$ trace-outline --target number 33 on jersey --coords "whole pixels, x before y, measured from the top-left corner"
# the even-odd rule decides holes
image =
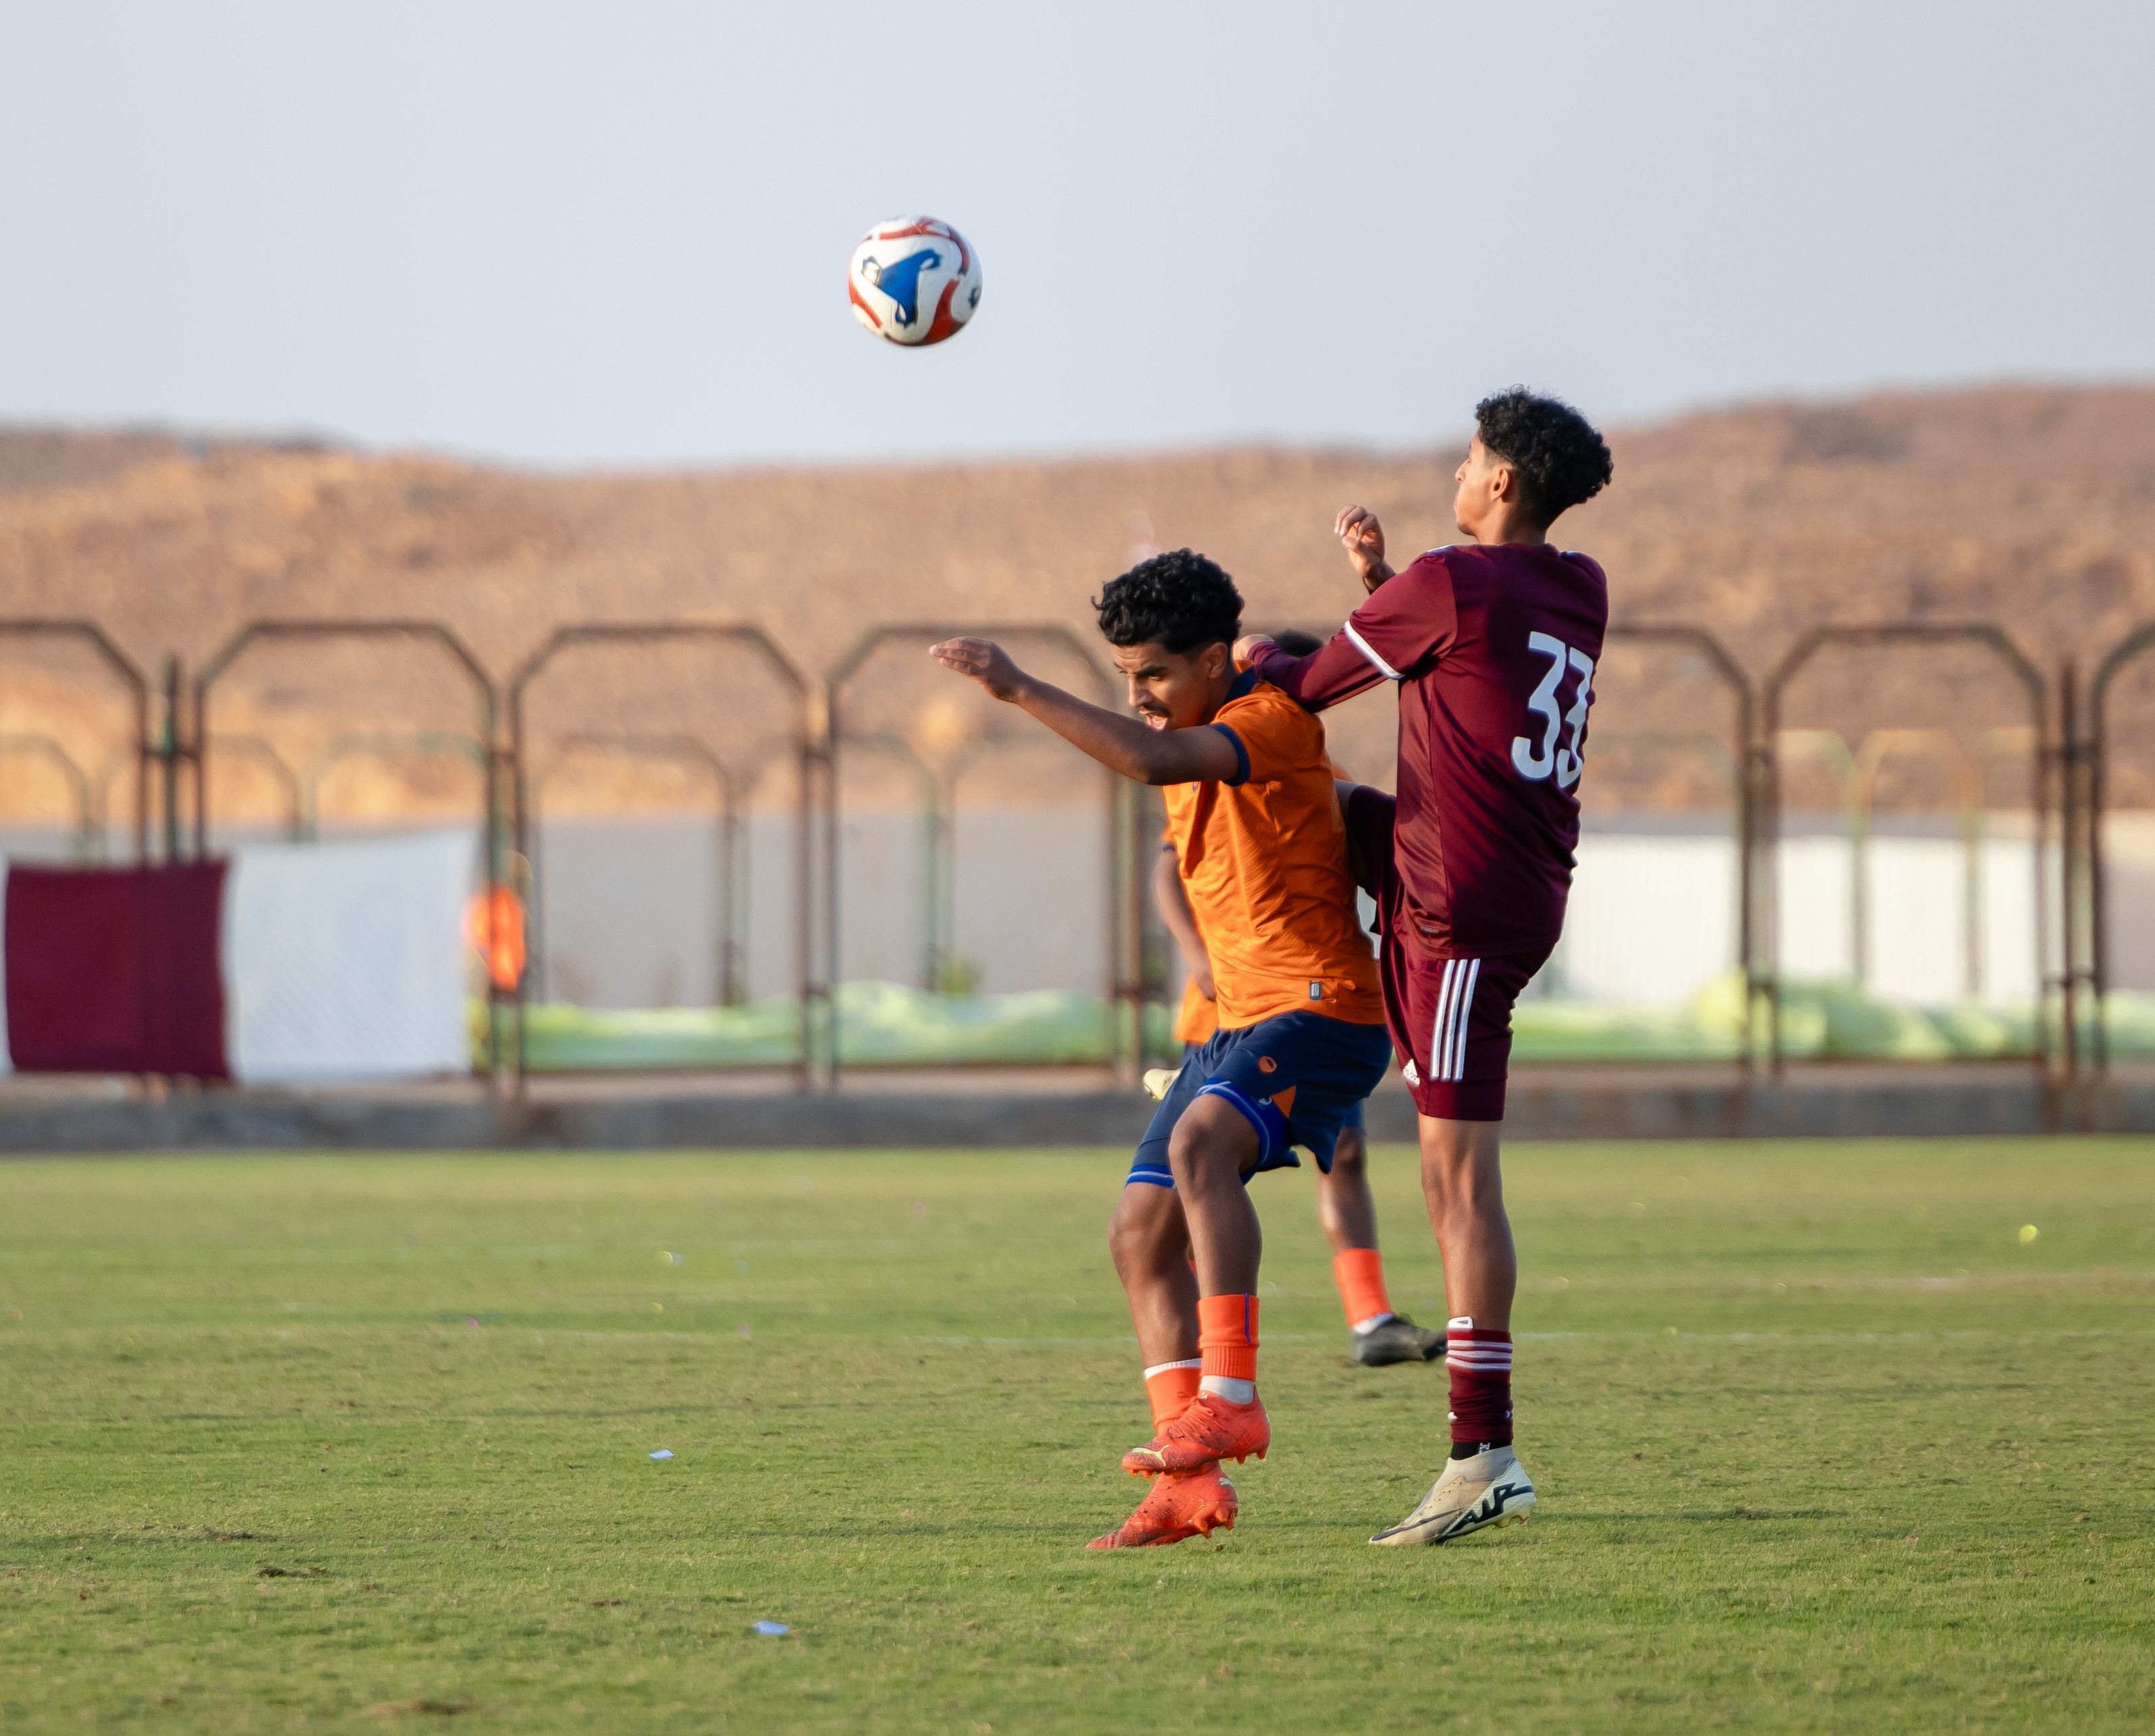
[[[1606,580],[1593,560],[1540,544],[1433,550],[1385,582],[1356,609],[1336,638],[1304,660],[1266,656],[1258,668],[1313,710],[1339,702],[1385,679],[1398,684],[1400,735],[1394,857],[1405,895],[1403,938],[1436,957],[1528,955],[1554,945],[1561,928],[1579,829],[1579,792],[1594,679],[1607,622]]]
[[[1579,779],[1583,765],[1583,735],[1590,703],[1594,659],[1548,632],[1531,631],[1527,641],[1530,652],[1548,659],[1548,667],[1528,700],[1528,708],[1546,718],[1546,726],[1538,744],[1523,735],[1514,738],[1511,745],[1512,763],[1520,776],[1532,781],[1554,777],[1559,789],[1569,789]],[[1573,699],[1569,709],[1560,709],[1559,691],[1568,672],[1578,676]],[[1569,730],[1568,741],[1559,745],[1559,732]]]

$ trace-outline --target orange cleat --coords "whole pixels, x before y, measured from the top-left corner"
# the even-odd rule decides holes
[[[1118,1530],[1087,1544],[1088,1551],[1170,1544],[1194,1536],[1207,1536],[1216,1529],[1232,1529],[1238,1513],[1238,1501],[1233,1485],[1221,1474],[1216,1464],[1208,1464],[1194,1472],[1160,1476],[1129,1518]]]
[[[1260,1399],[1246,1405],[1234,1405],[1214,1394],[1200,1391],[1186,1411],[1145,1446],[1126,1452],[1121,1463],[1133,1475],[1149,1476],[1191,1471],[1231,1458],[1240,1463],[1253,1455],[1262,1461],[1270,1445],[1269,1422]]]

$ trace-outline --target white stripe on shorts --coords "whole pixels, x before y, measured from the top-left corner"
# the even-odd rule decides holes
[[[1455,981],[1457,960],[1446,960],[1445,963],[1433,1027],[1427,1076],[1431,1082],[1442,1081],[1444,1061],[1447,1052],[1447,1022]]]
[[[1454,1057],[1449,1078],[1455,1082],[1464,1080],[1466,1053],[1472,1002],[1477,982],[1481,960],[1477,958],[1467,962],[1462,987],[1458,996],[1454,1018]]]
[[[1479,959],[1446,960],[1432,1037],[1430,1076],[1436,1082],[1462,1082],[1472,998],[1478,976]]]

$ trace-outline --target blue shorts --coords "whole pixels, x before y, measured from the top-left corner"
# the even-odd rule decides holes
[[[1360,1133],[1364,1128],[1363,1099],[1358,1099],[1348,1111],[1341,1124],[1342,1128],[1352,1128]],[[1205,1046],[1198,1043],[1185,1043],[1185,1061],[1195,1057]],[[1330,1158],[1322,1160],[1321,1166],[1328,1173]]]
[[[1243,1179],[1270,1169],[1300,1166],[1292,1148],[1307,1148],[1328,1174],[1340,1129],[1360,1124],[1360,1105],[1392,1064],[1392,1047],[1385,1026],[1352,1024],[1319,1013],[1294,1011],[1238,1030],[1221,1030],[1203,1044],[1189,1047],[1185,1061],[1139,1147],[1127,1181],[1173,1187],[1168,1149],[1172,1131],[1185,1110],[1200,1096],[1221,1096],[1240,1111],[1259,1135],[1259,1152]]]

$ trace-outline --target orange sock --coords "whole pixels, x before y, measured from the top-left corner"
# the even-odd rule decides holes
[[[1201,1376],[1254,1381],[1257,1345],[1258,1298],[1253,1295],[1220,1295],[1200,1298],[1198,1304]]]
[[[1200,1361],[1195,1359],[1155,1365],[1144,1370],[1144,1380],[1156,1434],[1182,1415],[1197,1393],[1200,1375]]]
[[[1333,1274],[1349,1328],[1363,1321],[1392,1313],[1384,1278],[1381,1254],[1375,1249],[1353,1248],[1336,1254],[1333,1265]]]

